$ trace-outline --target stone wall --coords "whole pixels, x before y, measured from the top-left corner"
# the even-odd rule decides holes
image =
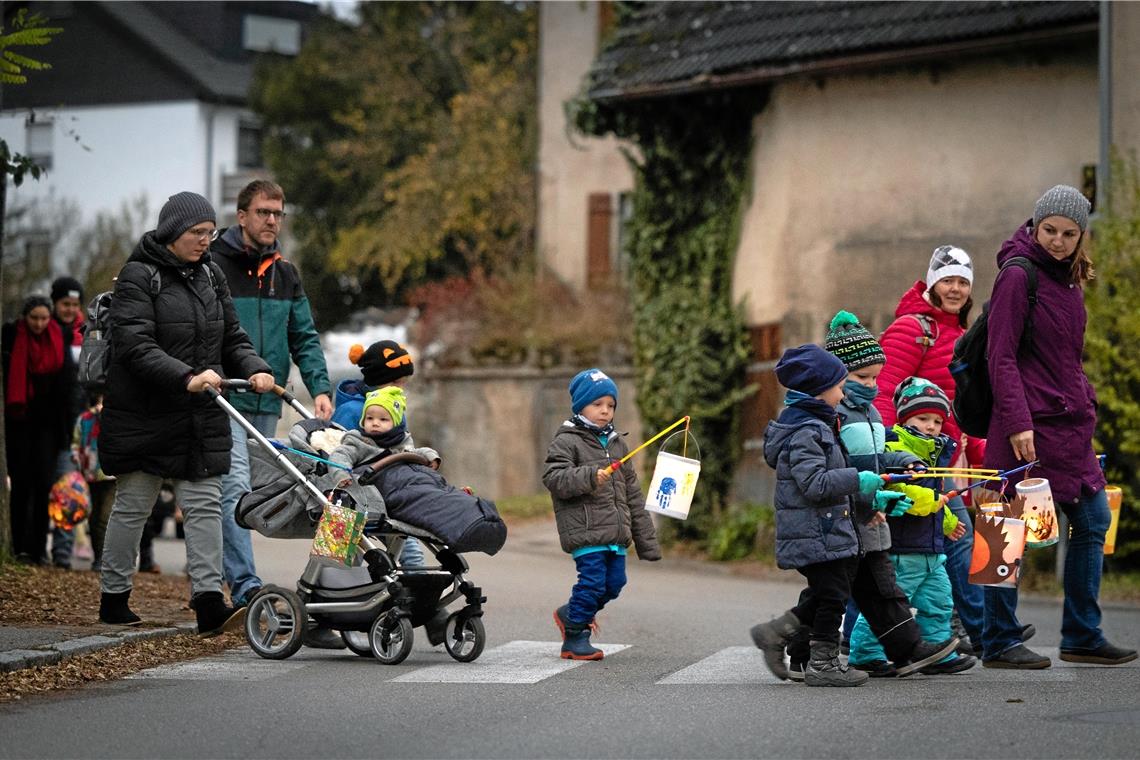
[[[417,372],[408,390],[411,429],[418,445],[429,445],[439,450],[444,461],[441,471],[451,484],[471,486],[476,492],[493,499],[544,492],[541,480],[546,450],[557,428],[570,415],[568,381],[581,368],[541,369],[517,367],[440,370]],[[619,431],[627,432],[631,448],[643,441],[632,368],[605,369],[619,386],[619,405],[615,423]]]

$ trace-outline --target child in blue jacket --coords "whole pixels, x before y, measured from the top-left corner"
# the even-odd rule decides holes
[[[778,380],[788,390],[783,413],[765,431],[764,453],[767,463],[776,470],[776,552],[778,567],[798,570],[807,580],[808,588],[798,605],[772,621],[751,628],[752,641],[764,652],[766,665],[781,680],[788,677],[783,648],[804,628],[810,629],[810,657],[804,679],[809,686],[860,686],[869,679],[865,673],[849,669],[839,661],[839,628],[859,565],[860,541],[853,520],[853,497],[863,493],[880,511],[890,509],[905,496],[887,491],[878,473],[853,468],[839,439],[836,408],[843,399],[848,370],[841,360],[817,345],[809,344],[786,350],[775,368]]]

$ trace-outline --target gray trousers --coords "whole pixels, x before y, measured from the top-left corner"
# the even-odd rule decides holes
[[[104,542],[101,575],[101,588],[104,593],[121,593],[131,590],[142,532],[158,496],[164,478],[139,471],[117,477],[115,498]],[[171,480],[177,502],[182,508],[188,571],[192,595],[205,592],[222,591],[222,576],[221,475],[195,481]]]

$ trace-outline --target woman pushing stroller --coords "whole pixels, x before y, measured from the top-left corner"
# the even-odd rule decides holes
[[[164,479],[171,481],[184,513],[188,572],[200,636],[212,636],[240,625],[243,613],[226,604],[222,592],[221,478],[229,470],[231,438],[227,416],[203,390],[220,389],[224,376],[248,378],[255,392],[267,392],[275,384],[268,365],[257,355],[239,323],[224,276],[209,259],[208,246],[216,234],[215,211],[206,198],[188,191],[172,195],[161,210],[156,230],[144,234],[117,278],[110,310],[114,352],[108,375],[100,443],[101,463],[105,474],[118,476],[117,491],[105,538],[101,580],[100,621],[111,624],[136,625],[141,620],[128,606],[140,537]]]

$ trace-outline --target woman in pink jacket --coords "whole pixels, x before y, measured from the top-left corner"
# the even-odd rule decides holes
[[[896,411],[892,402],[896,386],[908,376],[920,377],[938,385],[952,402],[955,395],[955,384],[948,368],[956,341],[965,331],[972,306],[973,267],[969,255],[961,248],[945,245],[935,249],[930,260],[925,280],[916,282],[901,298],[895,312],[896,318],[885,330],[879,341],[888,360],[878,378],[879,392],[874,402],[882,417],[887,430],[896,423]],[[958,542],[948,542],[946,568],[950,577],[956,610],[969,640],[963,638],[962,650],[971,653],[981,642],[984,597],[980,587],[969,585],[968,574],[973,542],[973,530],[969,515],[961,499],[956,497],[949,506],[968,531]],[[979,467],[984,457],[985,440],[963,436],[953,417],[945,419],[943,433],[959,441],[968,462]]]

